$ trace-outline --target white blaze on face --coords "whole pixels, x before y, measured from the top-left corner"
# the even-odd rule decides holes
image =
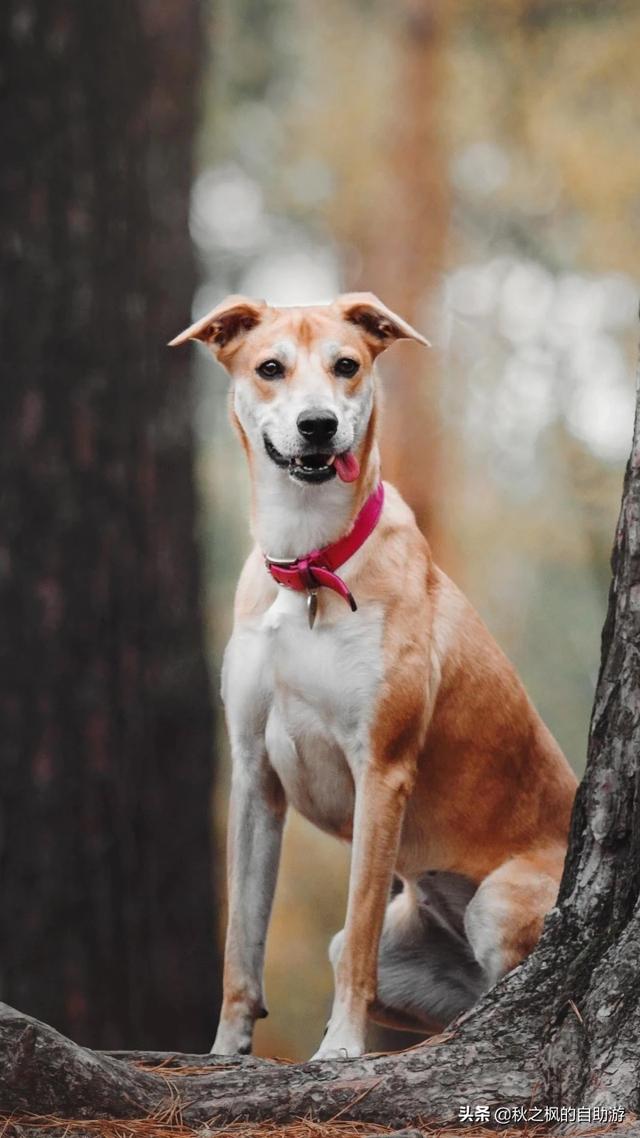
[[[287,378],[271,380],[270,399],[262,397],[249,375],[236,377],[234,389],[234,410],[256,453],[262,449],[265,433],[282,456],[290,458],[303,452],[305,445],[297,426],[299,415],[314,410],[332,412],[338,420],[338,427],[332,442],[332,451],[339,454],[356,450],[363,441],[373,404],[373,379],[371,374],[366,376],[353,394],[349,394],[347,381],[331,377],[334,364],[343,355],[354,358],[353,348],[342,347],[338,341],[324,341],[307,351],[292,340],[278,340],[264,350],[263,359],[277,359],[284,367]]]

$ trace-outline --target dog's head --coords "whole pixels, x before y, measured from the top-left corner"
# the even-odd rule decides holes
[[[193,338],[206,344],[233,378],[232,411],[252,453],[265,453],[282,474],[301,483],[321,484],[337,477],[348,483],[358,478],[360,454],[371,415],[374,396],[373,364],[377,356],[399,339],[408,338],[427,345],[425,338],[370,293],[344,294],[328,306],[280,308],[239,296],[231,296],[170,342],[172,347]]]

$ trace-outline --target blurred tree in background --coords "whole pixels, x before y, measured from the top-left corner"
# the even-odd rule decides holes
[[[216,1018],[217,978],[211,867],[212,717],[201,630],[192,479],[191,405],[183,359],[163,346],[183,324],[194,282],[186,215],[204,28],[199,4],[154,0],[99,5],[68,0],[9,0],[0,13],[3,144],[1,228],[4,266],[0,310],[3,350],[1,481],[0,796],[0,997],[94,1047],[208,1048]]]
[[[608,559],[633,419],[633,377],[640,254],[640,79],[636,59],[640,13],[633,0],[498,0],[490,6],[474,0],[325,0],[214,0],[217,49],[207,91],[199,170],[192,192],[191,230],[203,274],[193,316],[234,290],[284,304],[322,302],[344,288],[370,288],[416,324],[435,344],[431,354],[403,344],[382,358],[384,471],[406,494],[444,566],[465,590],[519,669],[534,700],[578,771],[583,769],[609,572]],[[313,1046],[331,997],[326,942],[343,921],[347,851],[294,818],[287,833],[266,970],[271,1017],[259,1026],[258,1046],[265,1053],[305,1055]],[[223,375],[210,379],[209,363],[199,370],[199,465],[209,556],[209,624],[216,667],[228,632],[235,578],[248,541],[247,516],[236,504],[247,490],[243,459],[227,425]]]

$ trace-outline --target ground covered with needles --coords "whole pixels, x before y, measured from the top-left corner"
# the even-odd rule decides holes
[[[163,1113],[145,1118],[124,1120],[74,1120],[42,1115],[0,1116],[0,1138],[227,1138],[338,1138],[432,1138],[495,1138],[497,1132],[483,1127],[453,1129],[419,1125],[401,1129],[338,1119],[321,1122],[304,1118],[285,1125],[265,1122],[259,1124],[242,1122],[217,1126],[215,1121],[195,1128],[182,1124],[178,1109],[172,1117],[171,1108]],[[640,1138],[640,1123],[634,1119],[614,1127],[591,1128],[580,1131],[580,1138],[602,1138],[615,1135],[619,1138]],[[496,1131],[504,1138],[541,1138],[551,1132],[542,1126],[517,1128],[503,1128]]]

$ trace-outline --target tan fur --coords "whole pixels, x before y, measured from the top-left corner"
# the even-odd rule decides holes
[[[562,869],[576,779],[555,741],[533,707],[514,670],[468,601],[437,566],[408,506],[389,485],[379,526],[352,561],[347,581],[361,608],[376,604],[384,609],[383,672],[371,734],[371,753],[352,819],[354,846],[344,943],[336,969],[336,999],[355,1023],[376,1003],[376,968],[378,945],[393,870],[408,880],[426,870],[444,870],[463,875],[480,886],[468,909],[468,933],[480,943],[486,922],[501,920],[496,940],[504,972],[529,953],[540,933],[544,916],[554,902]],[[338,341],[361,361],[361,370],[353,380],[340,380],[355,389],[367,377],[377,353],[398,337],[423,338],[369,294],[349,294],[326,308],[278,309],[235,297],[177,338],[218,339],[217,355],[233,375],[249,376],[257,399],[270,400],[274,388],[254,372],[276,337],[287,337],[309,350],[325,338]],[[238,622],[267,613],[279,590],[265,571],[261,551],[255,548],[241,573],[234,610]],[[353,517],[377,482],[376,403],[359,454],[361,470],[353,501]],[[343,601],[327,590],[320,590],[319,619],[328,624],[353,620]],[[225,1001],[231,1018],[243,987],[228,960]],[[253,473],[251,445],[236,423]],[[231,328],[225,331],[225,312],[231,312]],[[295,370],[283,382],[296,385]],[[338,382],[327,370],[327,384]],[[244,320],[240,337],[233,331]],[[339,836],[352,837],[351,826]]]

